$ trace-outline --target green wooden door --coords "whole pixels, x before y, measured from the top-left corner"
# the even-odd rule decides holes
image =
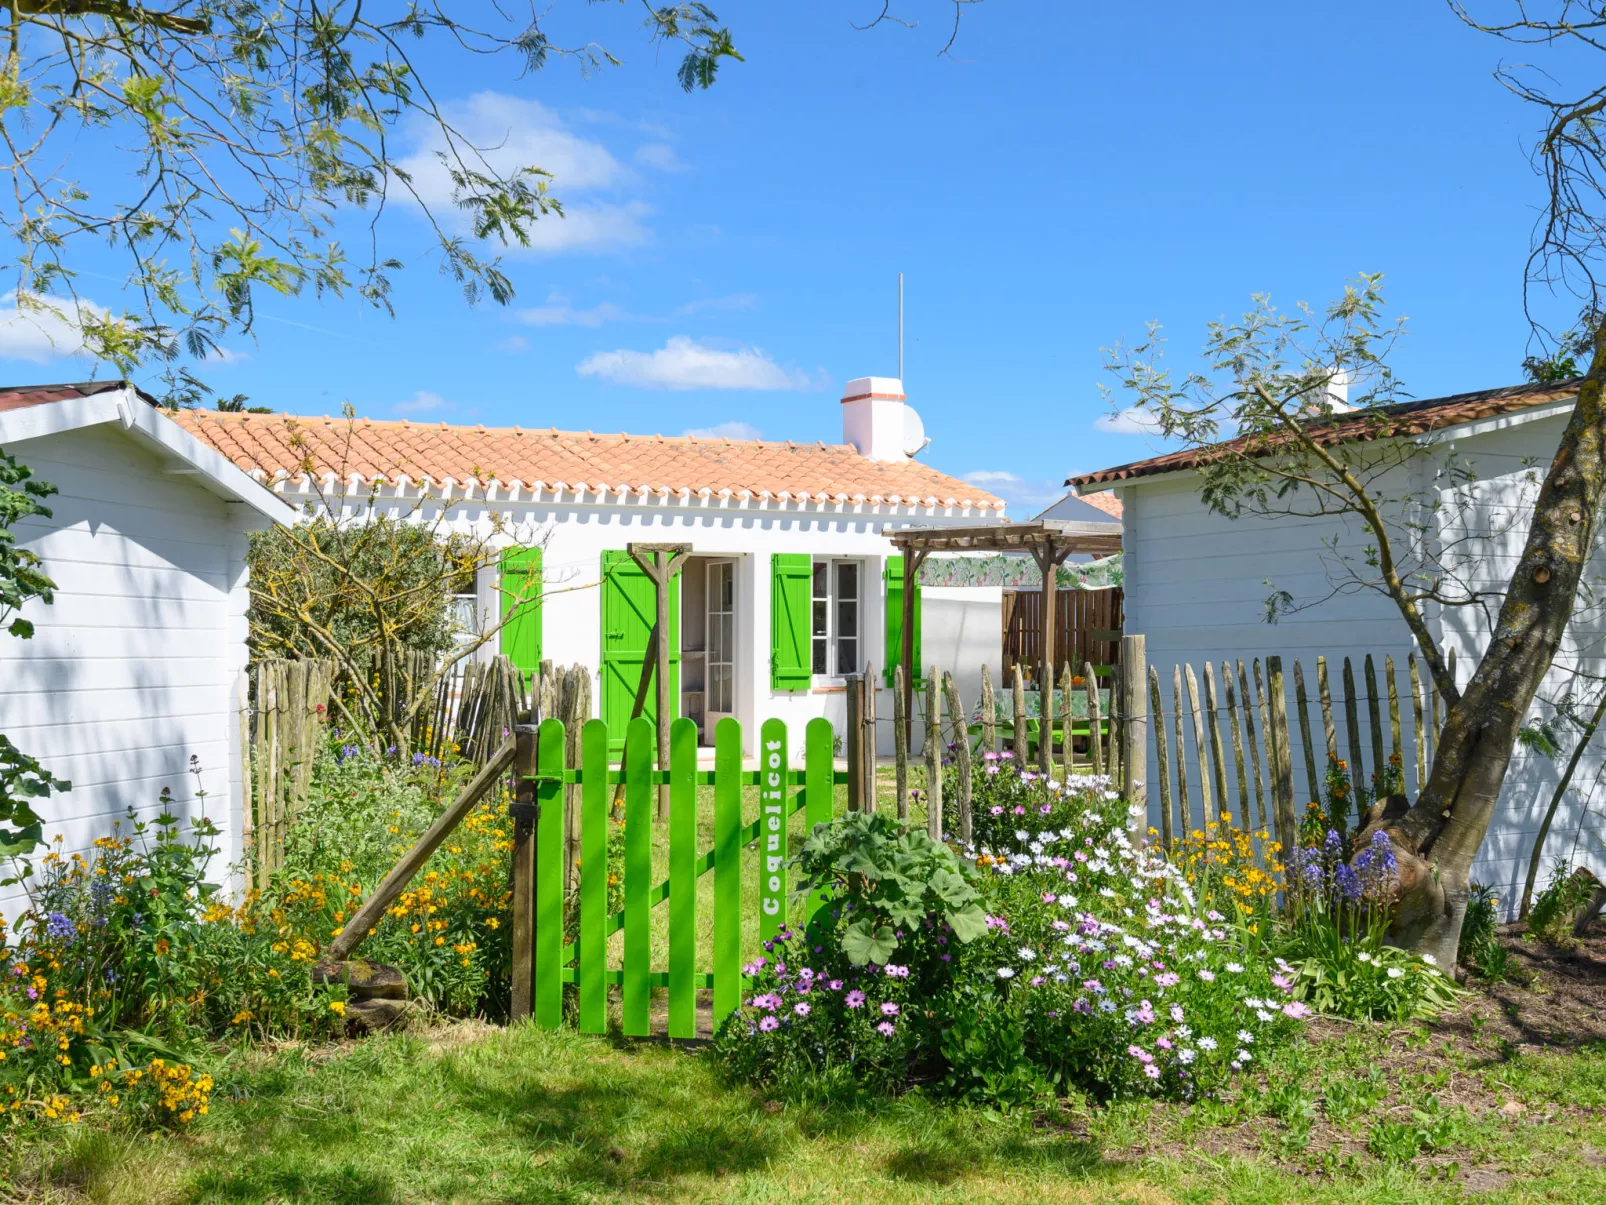
[[[621,550],[602,553],[601,617],[602,621],[601,718],[608,724],[612,751],[621,749],[642,671],[655,612],[655,585],[626,552]],[[680,577],[677,573],[668,589],[671,719],[680,715]],[[651,685],[642,714],[656,723],[657,683]]]

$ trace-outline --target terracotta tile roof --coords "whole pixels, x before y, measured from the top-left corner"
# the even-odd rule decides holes
[[[1079,496],[1080,500],[1117,519],[1122,518],[1123,504],[1113,493],[1106,491]]]
[[[1310,426],[1310,431],[1322,445],[1395,436],[1414,436],[1571,397],[1577,394],[1580,379],[1562,382],[1520,385],[1460,394],[1384,407]],[[1252,447],[1250,437],[1243,437],[1202,448],[1186,449],[1070,478],[1065,483],[1079,490],[1149,476],[1192,469]],[[1254,450],[1261,454],[1275,450],[1276,443],[1264,441]],[[1092,504],[1101,495],[1092,494],[1083,498]]]
[[[177,412],[174,420],[242,468],[266,480],[307,476],[440,482],[496,482],[502,488],[569,490],[747,497],[972,507],[1001,512],[1005,504],[997,497],[916,461],[892,464],[869,461],[850,446],[578,432],[319,417],[192,411]]]

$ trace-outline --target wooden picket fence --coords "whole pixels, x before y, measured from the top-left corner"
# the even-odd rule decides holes
[[[1440,696],[1414,654],[1407,655],[1403,691],[1394,656],[1383,655],[1381,680],[1375,655],[1362,656],[1360,682],[1352,658],[1342,657],[1336,683],[1325,655],[1316,657],[1314,698],[1302,663],[1295,659],[1287,671],[1279,655],[1173,666],[1167,699],[1158,667],[1148,666],[1148,689],[1159,773],[1150,797],[1158,797],[1161,840],[1165,843],[1214,826],[1222,813],[1236,814],[1238,827],[1249,830],[1273,827],[1286,847],[1297,823],[1296,781],[1302,777],[1306,801],[1325,801],[1328,768],[1344,761],[1356,810],[1344,816],[1349,825],[1360,819],[1359,805],[1380,793],[1416,794],[1428,777],[1441,720]]]
[[[264,659],[251,668],[250,699],[241,713],[242,742],[250,754],[245,812],[246,846],[256,884],[261,888],[282,864],[285,836],[304,808],[310,792],[314,757],[332,725],[341,725],[335,698],[341,686],[336,662],[325,659]],[[510,734],[520,713],[539,703],[555,715],[557,683],[574,677],[573,671],[543,663],[541,679],[527,688],[524,677],[504,655],[485,662],[465,661],[440,678],[428,703],[418,711],[408,730],[411,752],[434,758],[482,765]],[[397,673],[420,683],[433,671],[434,661],[421,654],[411,657]]]
[[[583,723],[577,744],[558,718],[520,730],[515,759],[512,1010],[515,1018],[529,1014],[542,1027],[557,1028],[564,1019],[564,984],[574,984],[574,1019],[582,1033],[606,1032],[608,987],[619,986],[623,1033],[640,1037],[650,1033],[650,989],[667,987],[669,1037],[695,1038],[697,991],[711,989],[714,1026],[738,1006],[742,986],[742,921],[744,907],[756,909],[761,940],[777,936],[788,915],[788,818],[802,810],[810,827],[835,817],[835,787],[849,779],[833,767],[833,726],[817,717],[805,728],[803,769],[794,769],[785,722],[769,719],[759,731],[759,769],[743,769],[741,725],[728,717],[715,728],[714,770],[697,769],[698,725],[684,718],[671,723],[669,770],[654,770],[655,729],[648,719],[630,721],[621,765],[609,764],[609,727],[599,719]],[[578,912],[572,943],[565,930],[565,788],[578,787],[579,882],[569,905]],[[623,784],[623,909],[608,912],[608,830],[614,822],[611,787]],[[654,883],[651,866],[656,788],[666,782],[669,788],[668,879]],[[713,873],[710,972],[699,972],[697,880]],[[697,850],[698,787],[712,786],[713,847]],[[760,862],[758,898],[743,902],[742,851],[751,846]],[[667,948],[653,949],[649,914],[658,905],[667,905]],[[743,789],[759,787],[760,816],[742,824]],[[623,931],[621,965],[608,966],[607,939]]]
[[[270,875],[282,864],[285,834],[308,800],[315,751],[324,738],[324,726],[336,669],[332,660],[263,660],[253,668],[254,705],[241,729],[252,760],[247,777],[249,796],[245,810],[247,850],[251,853],[258,887],[265,886]]]

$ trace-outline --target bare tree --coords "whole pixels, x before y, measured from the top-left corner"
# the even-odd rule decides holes
[[[446,675],[497,639],[505,627],[539,607],[555,589],[538,572],[499,576],[495,590],[497,605],[467,628],[455,625],[449,607],[453,595],[476,594],[480,571],[496,565],[506,546],[539,547],[547,534],[536,527],[521,531],[494,509],[483,522],[459,523],[461,507],[483,505],[488,479],[461,482],[451,491],[425,483],[410,491],[399,484],[400,478],[425,479],[399,463],[386,476],[362,480],[350,467],[356,418],[348,413],[343,435],[316,450],[291,419],[290,446],[299,454],[312,491],[301,523],[254,536],[251,557],[251,642],[254,654],[333,659],[340,673],[332,703],[346,727],[378,744],[408,751],[408,734]]]

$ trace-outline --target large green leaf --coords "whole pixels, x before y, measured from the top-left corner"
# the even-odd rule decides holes
[[[853,965],[862,966],[868,963],[884,965],[896,949],[898,944],[893,929],[886,924],[872,930],[872,922],[861,920],[848,927],[843,935],[842,948]]]

